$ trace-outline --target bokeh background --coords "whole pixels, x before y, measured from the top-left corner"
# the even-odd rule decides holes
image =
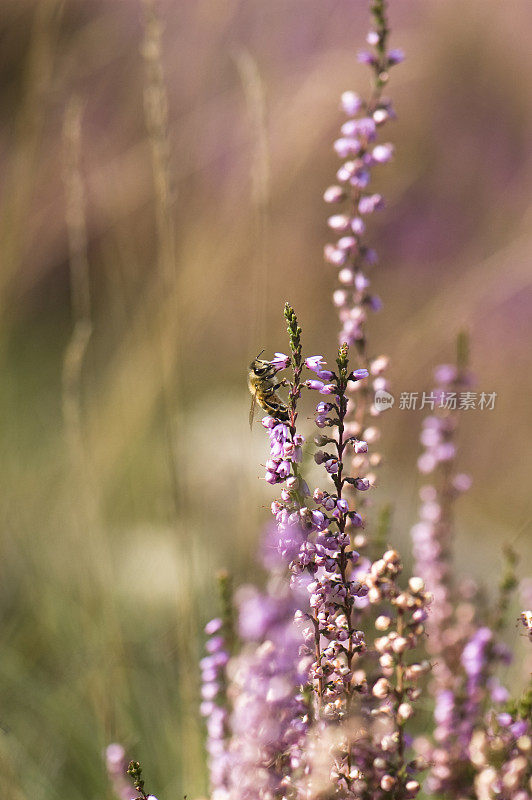
[[[0,386],[1,532],[0,733],[1,793],[14,800],[111,798],[101,755],[106,744],[117,739],[144,765],[149,788],[162,799],[206,794],[202,724],[197,713],[202,624],[216,609],[215,572],[227,566],[237,582],[262,579],[255,553],[272,493],[260,480],[267,445],[259,427],[249,432],[245,367],[260,349],[286,350],[282,306],[289,298],[299,313],[307,353],[333,355],[337,326],[330,300],[335,275],[322,261],[327,211],[321,198],[337,167],[331,144],[341,120],[337,98],[345,88],[367,89],[369,73],[355,60],[369,23],[363,0],[162,0],[156,4],[163,31],[138,0],[1,0],[0,5]],[[512,542],[522,555],[520,573],[525,576],[532,556],[530,483],[532,283],[532,97],[531,4],[526,0],[391,0],[392,43],[407,50],[407,62],[393,71],[390,89],[399,117],[386,131],[398,150],[395,164],[378,172],[378,187],[388,198],[387,210],[372,223],[371,238],[382,257],[373,279],[385,309],[370,322],[371,351],[390,354],[393,393],[429,389],[433,365],[452,359],[457,331],[467,328],[478,391],[498,392],[495,410],[463,413],[460,466],[473,474],[474,488],[459,503],[456,569],[497,589],[503,543]],[[382,415],[384,466],[374,503],[393,502],[393,541],[408,555],[408,531],[416,515],[418,435],[422,413],[397,410]],[[519,662],[511,680],[523,680],[524,641],[512,626],[507,635]]]

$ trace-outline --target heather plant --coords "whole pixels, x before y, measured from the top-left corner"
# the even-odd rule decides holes
[[[509,547],[498,599],[490,604],[483,589],[468,579],[456,580],[453,551],[455,499],[470,487],[470,477],[457,469],[458,393],[466,394],[471,383],[465,335],[459,337],[457,363],[438,366],[428,404],[432,413],[423,421],[418,469],[428,482],[420,490],[419,520],[413,528],[413,574],[406,569],[386,524],[380,526],[366,499],[373,490],[381,456],[372,449],[378,438],[379,393],[387,395],[386,356],[372,356],[366,324],[368,313],[381,308],[365,272],[378,262],[366,239],[366,217],[384,206],[383,196],[370,190],[372,168],[392,160],[393,145],[377,140],[382,127],[396,115],[385,93],[391,68],[402,60],[402,52],[388,48],[389,31],[384,0],[371,0],[372,27],[360,60],[372,70],[372,89],[368,100],[349,90],[342,95],[341,108],[347,116],[334,147],[342,163],[324,198],[327,203],[344,204],[327,222],[339,238],[325,247],[325,260],[339,269],[333,300],[341,327],[334,363],[304,352],[304,333],[291,303],[284,304],[289,353],[279,352],[268,362],[288,395],[283,415],[267,415],[261,421],[268,447],[263,480],[277,493],[271,503],[272,520],[264,534],[260,555],[266,577],[264,589],[250,584],[233,591],[228,574],[220,574],[221,614],[206,625],[206,654],[201,662],[201,713],[206,722],[210,789],[212,800],[307,800],[336,797],[357,800],[409,800],[422,792],[439,798],[529,800],[532,796],[532,685],[514,699],[501,682],[497,669],[512,658],[500,635],[508,623],[509,598],[517,583],[515,554]],[[146,799],[139,765],[132,761],[124,779],[125,754],[117,744],[107,751],[108,768],[119,799],[134,790]],[[313,404],[314,441],[301,423],[309,402]],[[531,612],[523,611],[520,621],[531,638]]]

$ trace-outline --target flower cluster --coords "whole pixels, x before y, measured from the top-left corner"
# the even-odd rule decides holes
[[[477,730],[473,735],[469,748],[469,757],[477,773],[473,779],[477,800],[529,800],[532,794],[532,726],[530,712],[527,719],[514,717],[511,713],[505,712],[497,715],[493,714],[486,728]]]
[[[229,797],[247,800],[258,797],[273,800],[294,792],[295,784],[304,767],[304,738],[308,723],[307,701],[299,689],[307,680],[305,665],[299,654],[302,639],[298,627],[294,622],[294,597],[273,578],[265,592],[261,593],[251,587],[246,587],[236,596],[239,609],[240,631],[244,645],[241,652],[232,665],[232,679],[229,691],[233,701],[233,711],[231,719],[232,735],[228,750],[231,767],[229,790]]]
[[[292,465],[302,462],[302,447],[305,438],[299,434],[291,435],[290,427],[286,424],[268,416],[262,419],[262,424],[268,431],[270,443],[270,456],[266,463],[266,469],[265,480],[272,485],[283,482],[286,478],[292,474]]]
[[[369,602],[378,612],[373,624],[378,635],[372,642],[373,663],[369,662],[359,676],[368,687],[368,695],[362,705],[368,734],[363,748],[357,747],[352,755],[360,765],[360,777],[353,787],[354,797],[386,798],[391,791],[395,797],[414,798],[420,790],[418,774],[424,767],[423,762],[407,758],[407,748],[410,740],[405,731],[405,726],[415,713],[415,703],[421,695],[420,682],[430,668],[429,662],[417,655],[425,630],[424,626],[431,597],[425,590],[423,580],[411,577],[405,589],[399,583],[402,567],[400,556],[395,550],[388,550],[372,564],[366,581]],[[359,763],[359,751],[364,757]]]

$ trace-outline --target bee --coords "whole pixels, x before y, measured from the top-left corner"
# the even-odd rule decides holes
[[[259,359],[264,350],[250,363],[248,375],[248,385],[252,398],[249,418],[250,428],[252,427],[257,402],[272,418],[285,422],[289,420],[289,409],[276,393],[280,387],[286,385],[286,381],[283,379],[277,383],[276,376],[278,370],[267,360]]]

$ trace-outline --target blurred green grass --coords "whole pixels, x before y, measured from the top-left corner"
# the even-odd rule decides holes
[[[4,2],[2,8],[0,163],[2,182],[0,300],[2,525],[0,757],[3,793],[12,798],[111,798],[101,755],[106,743],[119,739],[144,766],[149,788],[160,797],[206,794],[202,726],[197,713],[201,626],[216,607],[214,572],[228,566],[239,580],[261,579],[253,558],[271,495],[259,480],[265,449],[259,431],[248,434],[245,368],[257,351],[284,349],[282,305],[289,298],[300,314],[307,351],[333,353],[336,325],[329,299],[333,277],[320,258],[327,235],[321,193],[335,171],[330,145],[339,121],[337,95],[368,80],[354,57],[366,27],[365,3],[247,2],[160,3],[164,71],[167,84],[177,272],[169,293],[161,294],[150,150],[143,117],[142,12],[138,2]],[[462,466],[473,473],[475,487],[460,505],[457,569],[496,586],[503,542],[516,540],[525,573],[532,554],[529,449],[530,429],[531,247],[530,208],[532,103],[526,82],[532,59],[528,44],[529,3],[406,1],[392,6],[393,41],[409,54],[390,86],[400,119],[388,132],[397,147],[397,162],[377,178],[390,207],[373,228],[382,263],[375,272],[375,286],[386,308],[370,325],[374,353],[390,352],[394,392],[428,388],[433,364],[450,359],[457,330],[469,328],[478,389],[499,392],[496,411],[464,416]],[[86,189],[93,332],[83,365],[81,392],[81,459],[69,446],[63,418],[62,366],[72,330],[61,135],[63,113],[74,92],[83,100],[81,171]],[[394,502],[394,540],[408,551],[408,529],[415,517],[417,436],[421,415],[392,411],[382,417],[385,459],[377,502]],[[265,100],[269,192],[264,206],[254,205],[252,180],[258,157],[254,113],[236,64],[242,52],[254,58]],[[178,452],[178,506],[169,449]],[[512,628],[507,638],[521,655],[524,645]],[[168,442],[168,410],[176,440]]]

